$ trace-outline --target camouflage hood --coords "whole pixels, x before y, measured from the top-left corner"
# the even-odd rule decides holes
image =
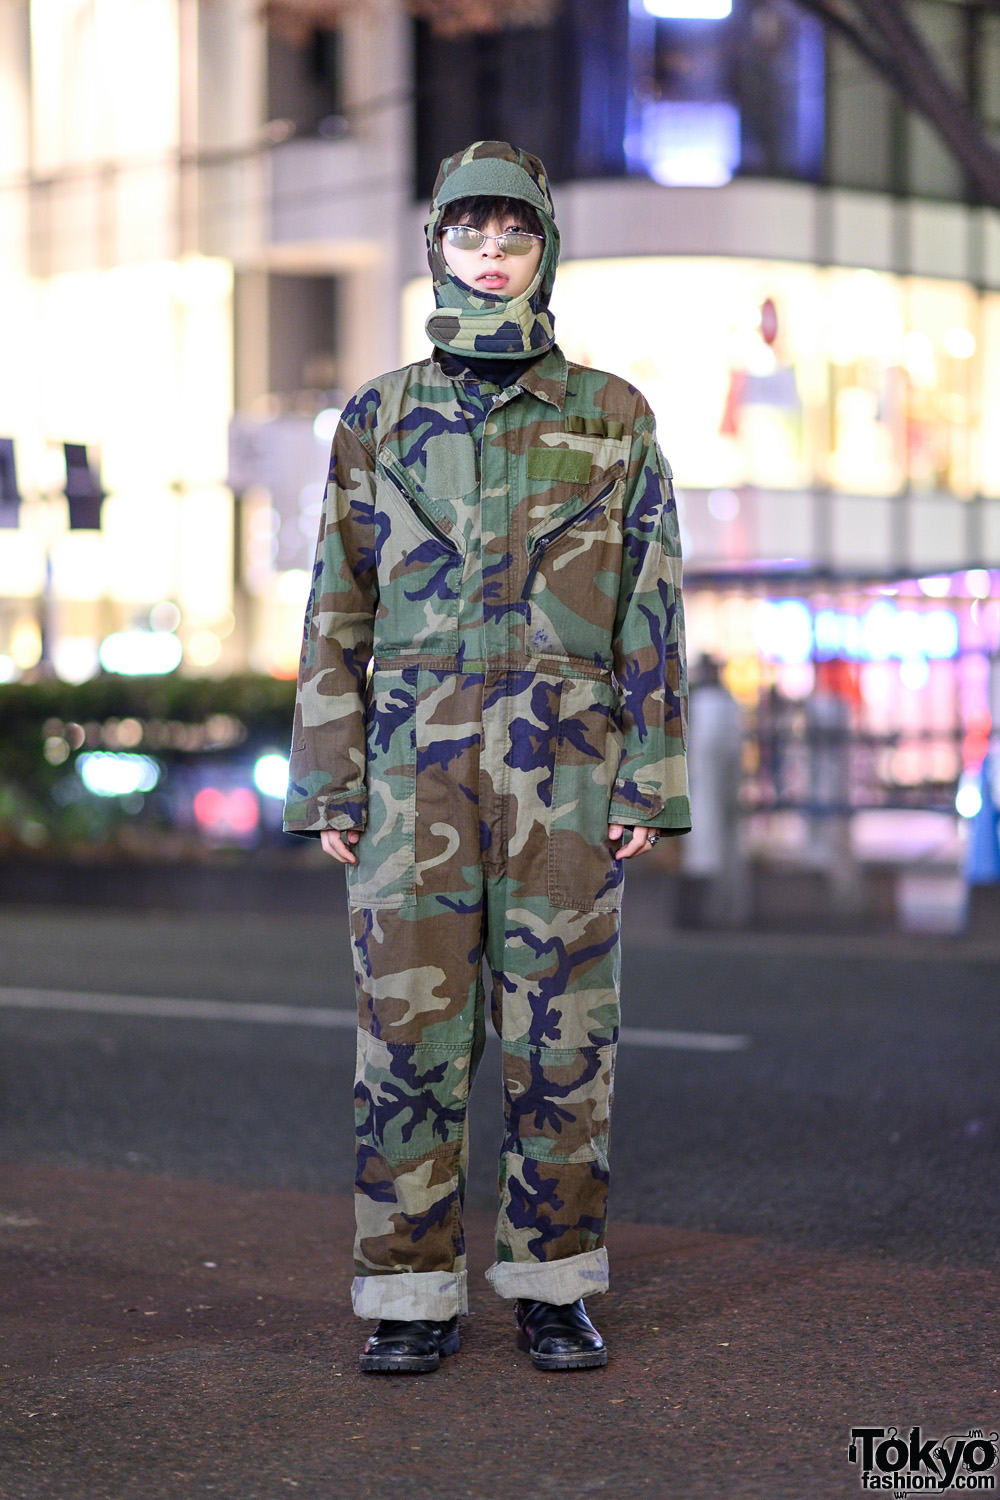
[[[548,308],[559,254],[559,237],[545,169],[538,157],[503,142],[485,140],[443,160],[439,170],[426,229],[428,257],[433,277],[437,309],[426,321],[426,330],[432,342],[441,349],[478,358],[521,358],[548,350],[554,344],[554,319]],[[444,261],[437,232],[445,208],[457,199],[479,195],[514,198],[529,203],[539,215],[546,237],[538,272],[525,292],[515,299],[473,290],[455,276]]]

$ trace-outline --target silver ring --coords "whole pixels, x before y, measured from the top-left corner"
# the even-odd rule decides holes
[[[649,846],[654,846],[661,838],[661,833],[655,830],[649,830],[647,838],[647,842]]]

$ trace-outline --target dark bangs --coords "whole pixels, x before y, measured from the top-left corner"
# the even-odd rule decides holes
[[[456,199],[444,208],[439,225],[440,229],[462,222],[482,231],[491,219],[498,219],[505,228],[515,226],[527,232],[543,236],[544,230],[540,218],[533,207],[522,200],[484,195],[478,195]]]

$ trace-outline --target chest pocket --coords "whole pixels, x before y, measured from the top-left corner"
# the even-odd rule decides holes
[[[624,460],[600,467],[592,462],[592,449],[575,439],[573,447],[528,450],[527,469],[529,479],[551,478],[555,495],[569,494],[529,527],[526,535],[527,569],[521,598],[526,602],[525,645],[526,655],[581,659],[593,665],[609,666],[622,560],[621,506],[624,489]]]
[[[429,652],[451,656],[458,651],[458,607],[464,563],[464,546],[460,534],[443,506],[429,496],[395,455],[383,448],[378,455],[376,493],[376,560],[380,599],[375,624],[375,653]]]

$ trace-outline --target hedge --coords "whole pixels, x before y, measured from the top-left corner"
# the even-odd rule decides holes
[[[102,675],[76,686],[52,680],[0,685],[0,844],[10,848],[105,842],[136,821],[134,807],[118,798],[101,798],[83,794],[74,767],[77,752],[84,748],[115,748],[116,723],[131,719],[127,748],[154,756],[166,771],[197,758],[250,758],[264,749],[285,749],[289,741],[296,684],[257,674],[223,678],[193,678],[173,674],[145,677]],[[147,835],[170,824],[166,800],[152,796],[141,812]],[[55,722],[68,728],[70,749],[59,746]],[[46,757],[46,739],[55,742],[54,756],[64,755],[58,764]],[[209,736],[205,727],[213,722],[222,732]],[[83,733],[87,745],[75,743]]]

